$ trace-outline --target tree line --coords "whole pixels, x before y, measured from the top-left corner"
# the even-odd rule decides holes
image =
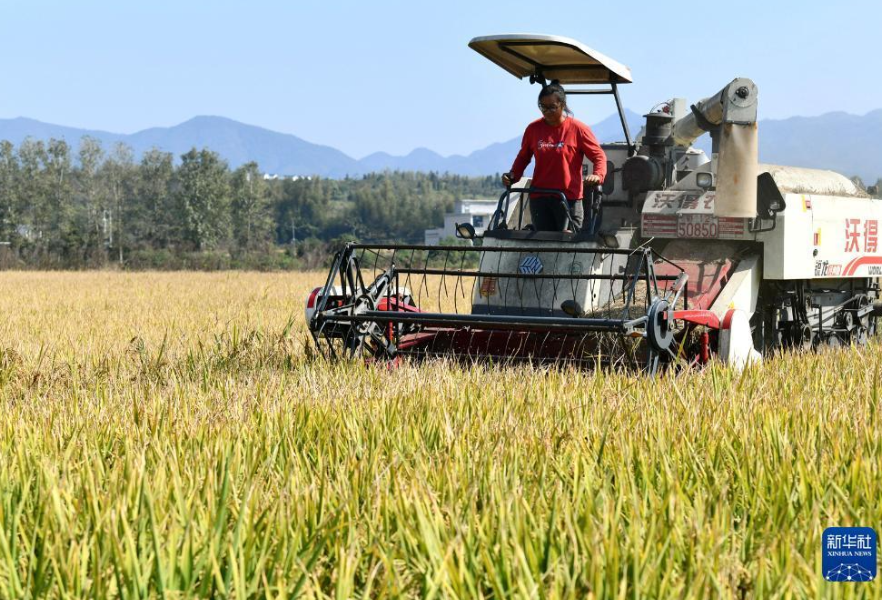
[[[91,268],[115,264],[127,268],[312,268],[322,266],[345,240],[422,242],[424,229],[439,226],[458,198],[495,197],[501,192],[499,176],[473,177],[434,173],[386,172],[339,180],[312,178],[267,180],[254,161],[232,170],[215,151],[193,149],[179,157],[153,148],[136,161],[132,149],[121,142],[106,150],[98,140],[84,136],[75,152],[64,140],[26,140],[17,147],[7,141],[0,141],[0,267]],[[868,188],[855,176],[855,184],[882,198],[882,179]]]
[[[306,178],[267,180],[254,161],[233,170],[215,151],[193,149],[179,157],[153,148],[137,161],[131,148],[121,142],[108,149],[92,137],[84,137],[75,151],[65,140],[24,140],[17,148],[7,140],[0,143],[0,267],[85,268],[116,264],[129,268],[283,268],[314,267],[325,263],[330,251],[344,240],[422,242],[424,229],[439,226],[458,198],[495,196],[501,192],[498,176],[466,177],[450,174],[386,172],[339,180]]]
[[[878,178],[875,184],[866,185],[860,176],[855,176],[850,179],[859,189],[867,193],[871,196],[877,198],[882,198],[882,178]]]

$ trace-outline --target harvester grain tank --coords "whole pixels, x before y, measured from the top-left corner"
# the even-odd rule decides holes
[[[501,35],[472,39],[470,47],[514,76],[540,85],[558,79],[570,96],[604,94],[612,95],[622,123],[623,141],[604,145],[609,171],[603,186],[585,195],[585,228],[567,233],[535,231],[525,206],[529,193],[561,194],[558,190],[536,190],[526,178],[503,193],[490,225],[480,238],[468,222],[459,227],[460,235],[477,246],[348,245],[337,254],[326,282],[312,293],[306,306],[309,326],[318,347],[329,357],[359,356],[386,361],[405,356],[446,356],[633,366],[654,371],[662,364],[706,362],[711,356],[741,366],[776,348],[797,348],[865,342],[875,329],[882,259],[879,241],[882,201],[871,199],[844,176],[828,171],[759,164],[758,157],[758,88],[749,78],[735,78],[714,94],[691,105],[679,98],[663,101],[647,114],[642,131],[632,140],[620,99],[619,86],[632,82],[629,68],[572,39],[543,35]],[[692,145],[705,133],[712,137],[711,157]]]

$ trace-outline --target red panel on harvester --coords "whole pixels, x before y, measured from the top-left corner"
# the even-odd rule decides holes
[[[684,270],[688,276],[686,294],[689,309],[709,309],[729,279],[738,263],[736,256],[741,245],[721,241],[710,243],[706,241],[686,240],[674,240],[664,248],[663,253],[666,258]],[[660,262],[655,265],[655,275],[679,275],[679,269],[667,263]]]

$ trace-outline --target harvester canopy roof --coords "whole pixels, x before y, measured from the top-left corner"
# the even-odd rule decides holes
[[[521,79],[532,76],[543,77],[547,80],[558,80],[562,84],[585,84],[632,83],[631,72],[629,68],[590,48],[575,40],[566,37],[534,34],[509,34],[473,38],[469,43],[470,47],[510,73]]]

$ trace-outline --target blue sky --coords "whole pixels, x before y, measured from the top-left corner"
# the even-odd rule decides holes
[[[539,116],[535,109],[536,87],[511,76],[466,47],[471,37],[512,32],[546,33],[573,37],[631,67],[635,83],[621,88],[626,107],[642,113],[666,98],[681,96],[694,101],[715,92],[735,76],[753,77],[760,89],[761,118],[816,115],[837,110],[860,114],[882,107],[882,4],[879,0],[696,2],[572,2],[386,1],[216,1],[0,0],[1,119],[22,116],[70,126],[127,133],[153,126],[171,126],[197,115],[220,115],[334,146],[357,158],[378,150],[402,155],[417,147],[428,147],[443,154],[464,153],[521,135],[526,123]],[[614,112],[610,98],[574,101],[577,117],[591,124]]]

